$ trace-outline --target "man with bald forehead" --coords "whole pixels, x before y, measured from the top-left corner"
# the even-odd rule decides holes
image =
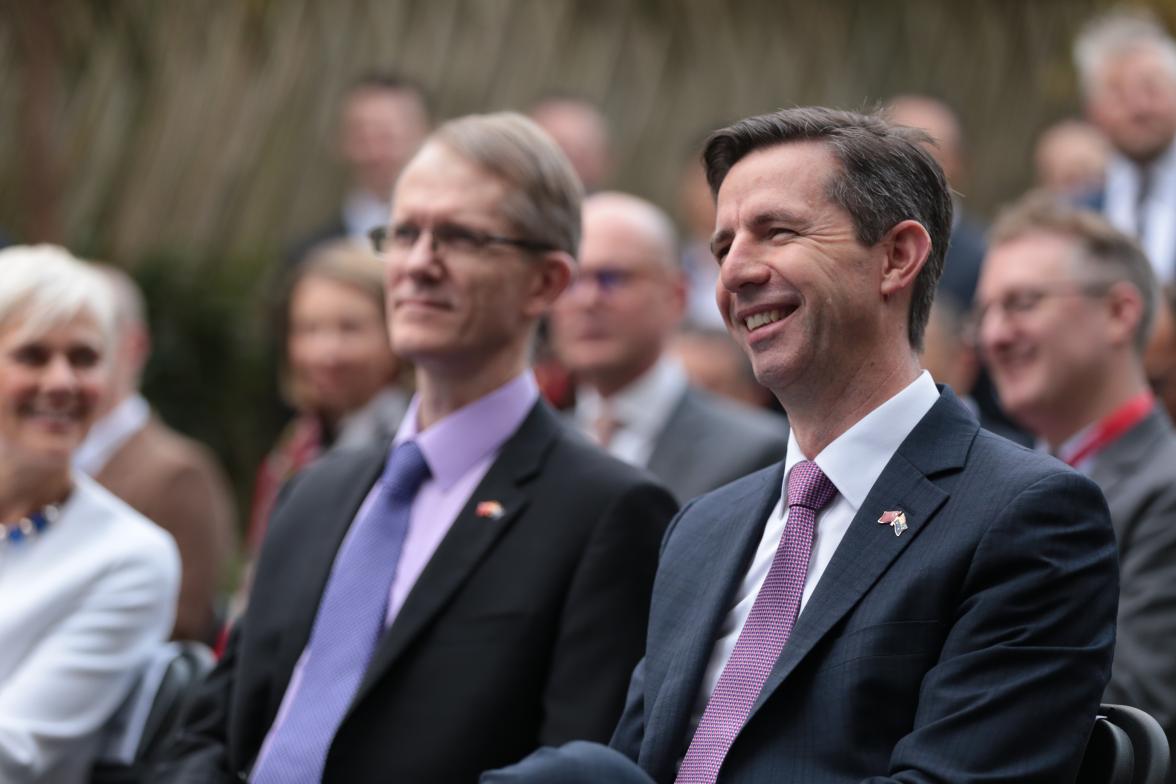
[[[780,460],[787,442],[785,420],[775,415],[723,401],[689,385],[684,368],[666,352],[685,310],[685,283],[678,262],[676,235],[671,219],[650,202],[624,193],[610,192],[589,195],[582,210],[583,232],[577,276],[552,309],[551,336],[558,357],[578,381],[574,422],[614,456],[651,471],[683,502]]]

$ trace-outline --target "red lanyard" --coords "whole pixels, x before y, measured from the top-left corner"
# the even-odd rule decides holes
[[[1144,390],[1098,423],[1089,435],[1065,460],[1072,467],[1076,466],[1096,454],[1144,419],[1154,407],[1154,396],[1151,390]]]

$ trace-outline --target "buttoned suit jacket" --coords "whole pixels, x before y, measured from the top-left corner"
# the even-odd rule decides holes
[[[643,648],[649,596],[661,533],[677,506],[667,492],[644,473],[611,458],[563,427],[555,413],[540,401],[508,441],[427,564],[385,634],[327,753],[323,782],[473,782],[482,770],[512,762],[538,746],[578,739],[607,740],[623,705],[628,677]],[[329,454],[290,483],[279,502],[260,556],[250,605],[231,637],[227,653],[200,691],[155,780],[168,784],[235,781],[247,775],[277,712],[293,670],[307,642],[322,591],[340,542],[385,463],[386,447]],[[497,501],[504,511],[500,518],[477,510],[482,501]]]
[[[788,440],[787,421],[779,415],[728,402],[696,388],[687,387],[655,441],[647,467],[682,503],[779,461],[786,451]]]
[[[214,456],[205,446],[174,431],[153,415],[145,425],[114,452],[94,479],[141,514],[171,534],[179,550],[182,564],[182,577],[173,638],[210,642],[215,633],[215,608],[223,572],[230,560],[235,538],[235,505],[229,484]]]
[[[1121,583],[1116,650],[1106,701],[1138,707],[1153,715],[1162,724],[1171,742],[1176,741],[1176,611],[1176,482],[1176,434],[1166,414],[1157,407],[1144,419],[1096,455],[1089,474],[1106,495],[1119,549]]]
[[[753,784],[860,782],[1050,782],[1073,781],[1111,666],[1117,586],[1116,548],[1104,501],[1095,484],[1060,463],[979,429],[977,422],[948,389],[898,449],[867,496],[799,617],[787,644],[725,759],[719,781]],[[773,466],[686,505],[667,530],[655,583],[645,658],[634,673],[627,705],[611,744],[636,762],[657,782],[671,782],[688,742],[688,724],[717,634],[781,491],[783,466]],[[900,535],[876,520],[886,510],[903,510],[910,528]]]

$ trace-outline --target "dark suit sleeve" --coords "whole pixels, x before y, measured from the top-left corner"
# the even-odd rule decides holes
[[[644,737],[645,704],[645,661],[644,656],[633,670],[628,688],[623,711],[609,742],[610,746],[634,761],[638,760]],[[678,522],[694,505],[697,498],[686,503],[677,513],[666,527],[659,549],[659,560]]]
[[[240,630],[238,626],[231,634],[223,656],[207,678],[199,687],[164,752],[164,762],[157,766],[149,781],[159,784],[229,784],[238,780],[230,770],[226,746],[226,733],[235,672]]]
[[[621,712],[631,670],[643,654],[650,596],[661,536],[677,505],[666,491],[652,483],[640,483],[618,496],[598,523],[578,565],[563,609],[544,695],[544,719],[538,739],[541,745],[558,745],[576,739],[607,741]]]
[[[1176,725],[1176,564],[1176,485],[1169,485],[1153,498],[1147,499],[1137,522],[1127,534],[1129,540],[1123,542],[1120,562],[1122,589],[1119,607],[1116,651],[1111,680],[1104,699],[1108,702],[1130,705],[1148,711],[1169,731]]]
[[[958,612],[939,659],[923,679],[914,727],[893,749],[889,775],[867,779],[870,784],[953,782],[1073,782],[1109,670],[1114,641],[1114,619],[1118,590],[1117,555],[1105,502],[1095,485],[1075,473],[1048,475],[1018,495],[1001,511],[982,538],[958,601]]]

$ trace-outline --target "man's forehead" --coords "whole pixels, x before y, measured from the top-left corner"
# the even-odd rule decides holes
[[[501,178],[444,145],[429,141],[408,163],[397,182],[393,202],[393,212],[411,208],[486,208],[494,206],[506,195],[507,189]]]
[[[994,245],[985,264],[985,269],[994,273],[987,276],[990,280],[1035,282],[1046,279],[1067,279],[1078,276],[1079,270],[1077,262],[1080,253],[1079,244],[1075,238],[1062,233],[1041,228],[1031,228],[1024,232]]]
[[[811,140],[802,140],[773,145],[752,151],[732,165],[719,188],[716,200],[719,207],[735,198],[745,199],[783,197],[808,198],[814,191],[824,193],[829,180],[840,165],[833,153],[824,142]]]

